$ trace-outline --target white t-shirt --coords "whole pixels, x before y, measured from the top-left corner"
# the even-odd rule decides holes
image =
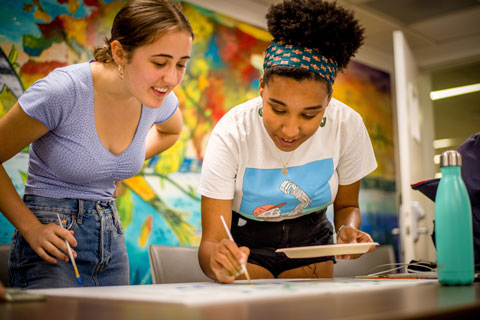
[[[325,112],[326,121],[324,127],[320,126],[312,136],[295,150],[291,152],[284,152],[277,148],[265,129],[261,115],[262,99],[257,97],[233,108],[222,117],[214,129],[208,143],[203,163],[198,193],[209,198],[228,200],[233,199],[232,210],[249,219],[271,221],[277,221],[294,218],[324,209],[335,200],[339,185],[346,185],[356,182],[374,170],[377,166],[371,142],[361,116],[355,111],[333,97]],[[284,162],[288,162],[288,174],[281,174]]]

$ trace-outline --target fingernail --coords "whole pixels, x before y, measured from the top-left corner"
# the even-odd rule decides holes
[[[246,258],[246,254],[244,252],[240,252],[242,253],[242,258],[240,259],[240,263],[242,264],[246,264],[247,260]]]

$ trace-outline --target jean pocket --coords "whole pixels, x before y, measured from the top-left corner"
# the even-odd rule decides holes
[[[68,230],[72,230],[74,226],[76,219],[70,214],[66,214],[62,212],[58,212],[53,208],[40,208],[33,206],[28,206],[29,208],[35,215],[39,221],[43,224],[49,224],[51,223],[59,225],[59,220],[58,218],[59,216],[62,223],[62,226]],[[62,209],[59,210],[62,211]]]
[[[41,263],[43,260],[31,247],[24,237],[16,230],[12,238],[12,249],[10,253],[9,260],[9,268],[10,270],[27,266],[32,266],[30,265]]]

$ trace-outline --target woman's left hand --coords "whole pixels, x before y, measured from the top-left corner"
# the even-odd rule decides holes
[[[342,228],[337,235],[337,244],[358,243],[366,243],[373,242],[371,236],[367,233],[361,231],[353,226],[349,225]],[[349,254],[347,255],[337,255],[336,258],[339,259],[355,259],[361,256],[363,254]],[[367,252],[371,252],[375,250],[376,246],[372,245]]]

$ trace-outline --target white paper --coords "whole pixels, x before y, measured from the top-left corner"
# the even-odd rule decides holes
[[[407,280],[389,279],[383,280],[361,279],[339,279],[320,279],[316,280],[310,279],[274,279],[254,280],[252,286],[246,281],[237,281],[232,284],[208,283],[209,282],[145,285],[98,287],[43,289],[27,290],[30,292],[50,296],[54,296],[119,300],[146,301],[190,305],[220,304],[229,302],[250,301],[257,301],[261,299],[266,299],[303,296],[344,292],[355,292],[369,290],[378,290],[397,287],[434,283],[438,280]]]

